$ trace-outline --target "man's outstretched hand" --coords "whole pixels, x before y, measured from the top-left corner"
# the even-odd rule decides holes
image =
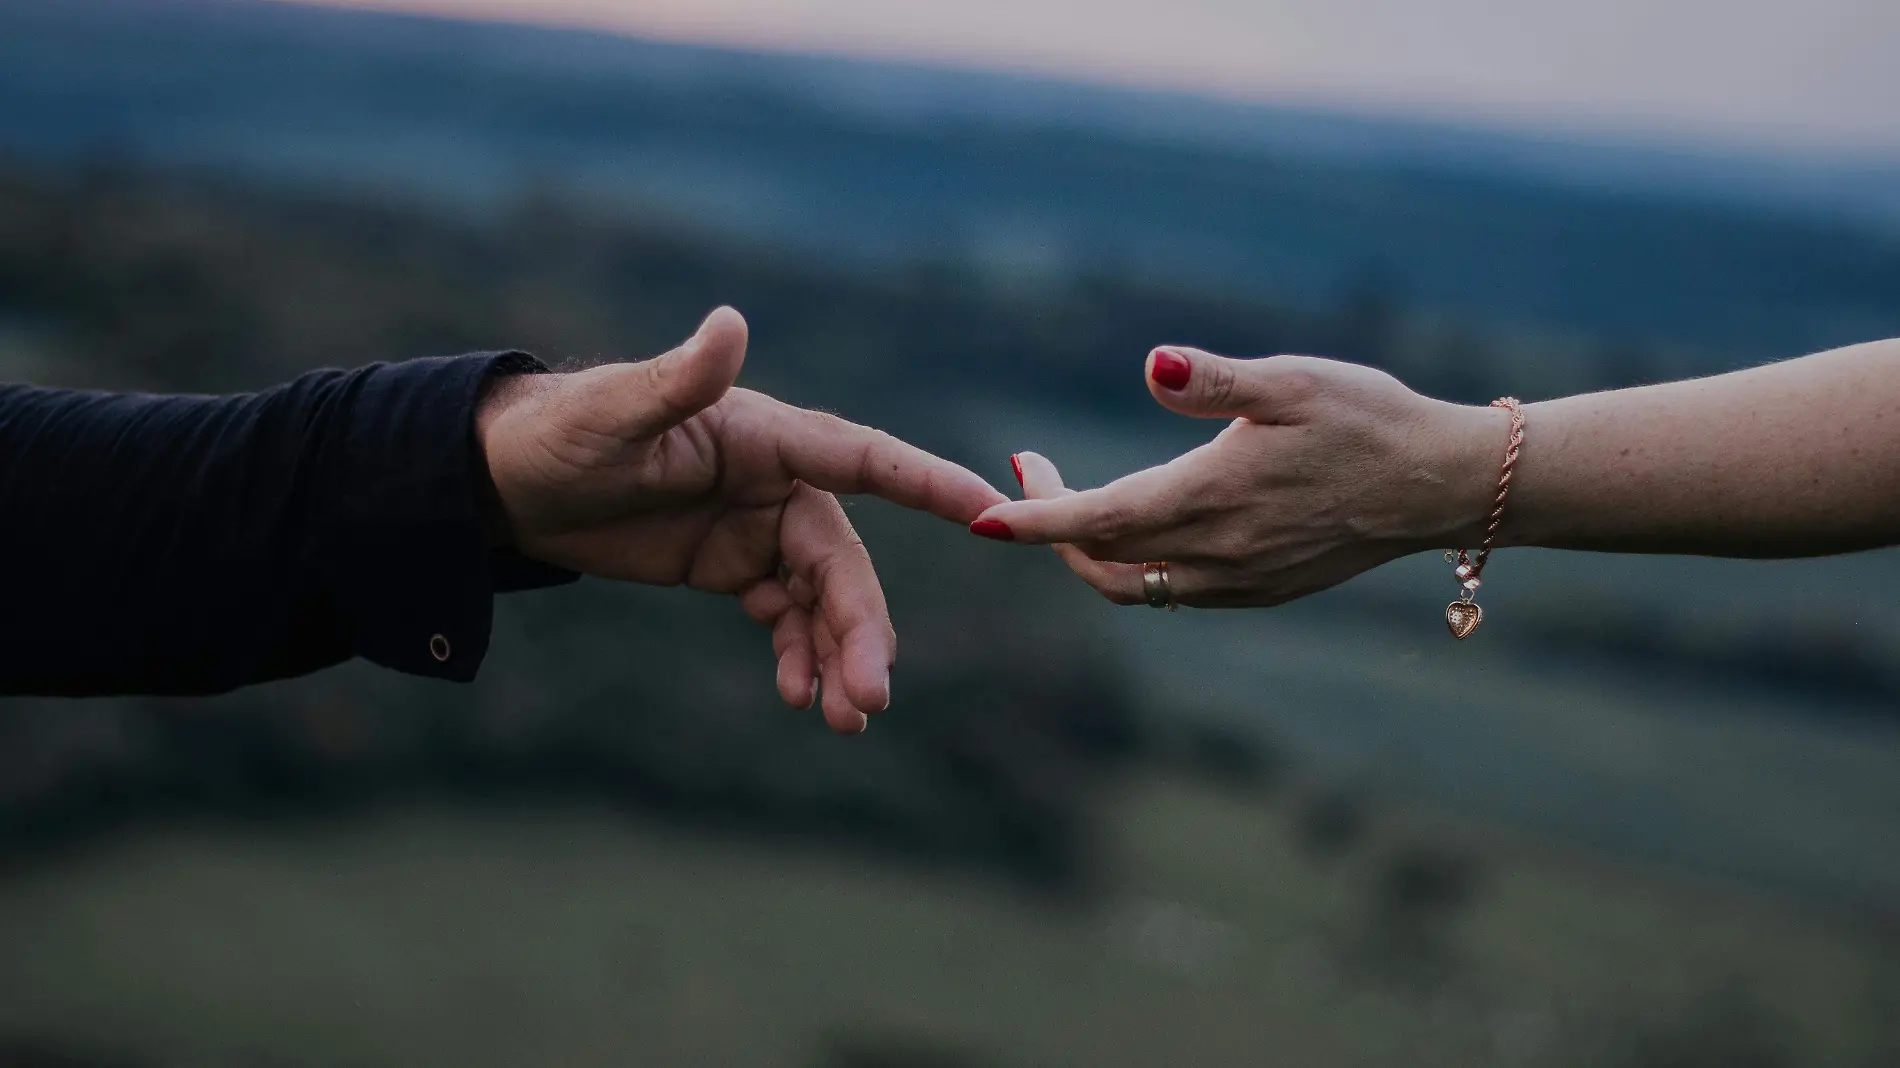
[[[571,374],[521,376],[499,380],[478,411],[477,430],[499,498],[496,537],[536,560],[607,578],[737,595],[751,617],[773,629],[779,695],[794,707],[809,708],[821,693],[825,720],[840,734],[863,731],[867,715],[888,707],[896,642],[884,597],[870,559],[834,494],[872,494],[964,525],[1006,498],[973,473],[880,432],[733,387],[745,357],[748,328],[739,313],[722,307],[681,347],[647,362],[609,365]]]

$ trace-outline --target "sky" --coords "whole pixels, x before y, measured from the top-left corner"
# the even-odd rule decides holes
[[[671,40],[924,62],[962,68],[1034,73],[1096,83],[1189,90],[1244,99],[1741,145],[1797,147],[1900,157],[1900,0],[1028,0],[319,0],[328,4],[597,28]]]

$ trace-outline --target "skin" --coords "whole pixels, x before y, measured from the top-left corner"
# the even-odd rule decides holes
[[[834,494],[871,494],[963,524],[1005,497],[973,473],[874,430],[733,387],[746,355],[748,327],[736,311],[721,308],[681,347],[646,362],[608,365],[570,374],[519,376],[499,380],[477,409],[476,430],[493,482],[492,538],[538,560],[597,576],[658,586],[678,586],[738,597],[747,614],[772,630],[780,696],[801,710],[821,701],[825,720],[837,733],[855,734],[890,703],[896,640],[883,593],[868,554]]]
[[[1268,606],[1295,600],[1412,552],[1479,545],[1497,487],[1510,418],[1503,410],[1461,406],[1422,397],[1383,371],[1299,355],[1238,361],[1191,349],[1165,347],[1150,354],[1146,377],[1157,402],[1184,416],[1230,420],[1213,441],[1165,464],[1083,493],[1068,490],[1051,462],[1031,452],[1017,456],[1027,499],[987,509],[972,530],[1023,543],[1052,545],[1081,577],[1117,604],[1141,604],[1141,562],[1167,560],[1177,602],[1202,607]],[[1497,545],[1760,558],[1824,555],[1900,544],[1900,339],[1855,346],[1715,377],[1527,404],[1527,438],[1513,482]]]

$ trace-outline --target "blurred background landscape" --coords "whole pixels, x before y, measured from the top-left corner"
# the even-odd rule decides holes
[[[1494,625],[1454,648],[1438,620],[1450,583],[1436,557],[1410,560],[1274,612],[1163,615],[1112,610],[1045,556],[985,543],[939,523],[866,501],[852,509],[889,589],[903,648],[894,709],[854,741],[775,704],[769,643],[730,602],[594,583],[505,599],[482,680],[462,689],[350,668],[217,699],[0,702],[0,1064],[27,1066],[689,1064],[904,1066],[1153,1065],[1879,1066],[1900,1063],[1900,562],[1894,552],[1779,564],[1510,552],[1486,598]],[[1672,144],[853,59],[241,0],[0,0],[0,369],[6,379],[119,390],[255,389],[315,367],[518,346],[559,365],[658,353],[724,302],[752,321],[747,385],[893,431],[1010,487],[1008,455],[1033,447],[1085,486],[1164,459],[1210,435],[1155,408],[1139,377],[1149,347],[1175,341],[1244,356],[1298,350],[1374,364],[1439,397],[1539,397],[1717,372],[1900,332],[1900,154]]]

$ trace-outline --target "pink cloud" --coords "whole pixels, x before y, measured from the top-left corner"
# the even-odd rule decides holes
[[[1759,0],[1597,0],[1591,3],[1490,0],[1038,0],[326,0],[351,6],[590,27],[680,40],[905,59],[1259,98],[1296,98],[1356,106],[1614,126],[1659,132],[1900,152],[1900,66],[1890,59],[1900,35],[1900,5],[1886,0],[1811,0],[1799,5]]]

